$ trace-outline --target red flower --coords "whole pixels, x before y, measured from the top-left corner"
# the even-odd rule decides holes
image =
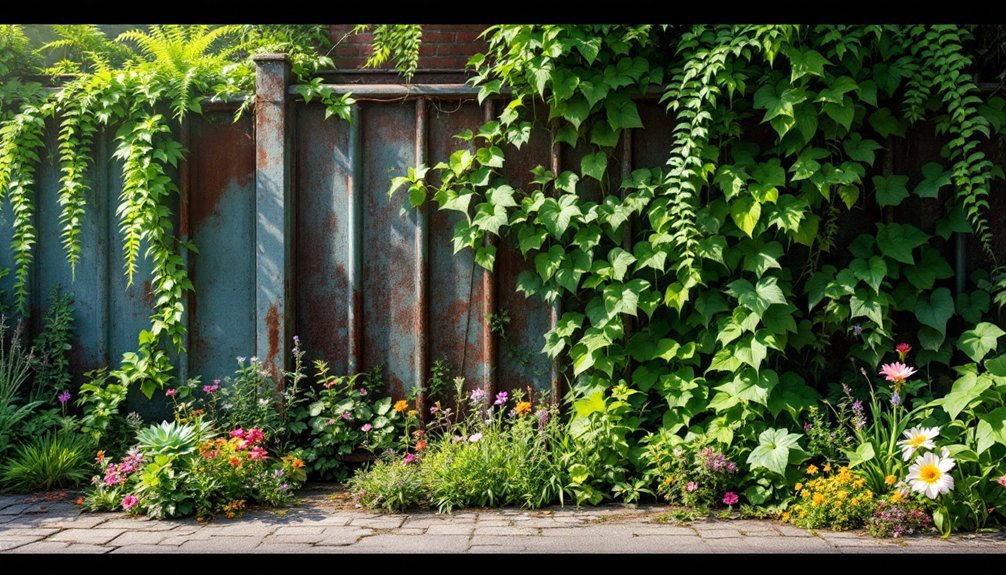
[[[415,447],[417,451],[421,451],[425,449],[427,445],[427,443],[425,440],[421,440],[417,442]]]
[[[239,458],[235,457],[231,457],[229,460],[230,465],[231,465],[235,467],[240,466],[241,462]]]

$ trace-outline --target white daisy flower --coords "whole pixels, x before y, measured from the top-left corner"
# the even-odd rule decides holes
[[[913,491],[924,493],[929,499],[935,499],[938,495],[954,490],[954,480],[949,472],[955,465],[955,461],[948,456],[944,449],[943,458],[932,452],[919,456],[909,468],[909,473],[906,478]]]
[[[916,427],[905,431],[904,434],[905,439],[898,442],[898,444],[901,448],[904,462],[910,461],[917,450],[924,448],[935,449],[935,444],[933,441],[938,435],[940,431],[940,426],[930,428]]]

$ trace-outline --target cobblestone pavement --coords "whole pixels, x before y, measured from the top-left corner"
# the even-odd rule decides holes
[[[878,541],[861,532],[808,531],[776,522],[757,520],[705,520],[682,524],[664,523],[656,520],[667,508],[658,505],[633,507],[616,505],[578,509],[569,507],[530,511],[513,509],[493,510],[460,510],[449,516],[428,512],[405,514],[375,514],[352,508],[331,488],[318,487],[303,491],[300,505],[284,510],[251,510],[239,519],[217,519],[206,525],[191,519],[157,521],[133,518],[121,513],[81,513],[68,494],[65,500],[50,501],[22,496],[0,496],[0,551],[12,553],[136,553],[213,552],[247,553],[434,552],[502,553],[523,551],[557,553],[598,552],[772,552],[854,553],[875,552],[942,552],[985,553],[1006,552],[1006,532],[954,536],[946,541],[933,536]]]

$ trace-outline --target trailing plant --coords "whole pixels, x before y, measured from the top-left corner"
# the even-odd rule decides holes
[[[382,24],[380,25],[360,25],[353,28],[351,34],[371,33],[373,38],[371,55],[364,64],[365,67],[378,68],[389,60],[393,61],[395,68],[407,81],[411,79],[417,69],[422,35],[422,25],[400,25]]]

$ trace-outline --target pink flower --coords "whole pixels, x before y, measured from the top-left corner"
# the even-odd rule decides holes
[[[365,423],[360,429],[364,432],[368,432],[374,427],[369,423]]]
[[[122,506],[124,510],[128,510],[134,507],[138,504],[138,499],[135,495],[129,494],[124,497],[122,502]]]
[[[116,485],[124,483],[124,478],[116,473],[116,472],[111,470],[104,476],[104,484],[111,486]]]
[[[1003,487],[1006,487],[1006,475],[1004,475],[999,478],[998,478],[997,482]]]
[[[883,364],[879,374],[885,376],[886,380],[891,382],[898,383],[902,382],[917,372],[916,370],[900,362],[896,362],[891,364]]]
[[[409,464],[413,463],[416,459],[415,455],[411,453],[407,453],[403,459],[403,463],[405,464]]]
[[[343,412],[341,416],[343,420],[350,420],[351,418],[351,414],[348,412]]]
[[[254,446],[249,452],[249,459],[255,460],[264,459],[267,457],[267,451],[259,446]]]
[[[170,388],[165,391],[165,396],[169,397],[173,397],[177,394],[177,390],[173,388]]]
[[[362,388],[361,387],[358,391],[359,395],[362,396],[366,396],[368,393],[366,389]]]
[[[238,428],[230,432],[230,437],[235,438],[245,439],[245,432],[242,428]]]
[[[895,346],[895,350],[898,354],[901,361],[905,361],[907,354],[911,351],[912,347],[907,343],[900,343]]]
[[[204,385],[202,390],[206,393],[213,393],[219,390],[219,380],[214,380],[214,385]]]
[[[256,444],[262,441],[264,437],[262,430],[258,428],[251,428],[246,432],[245,439],[249,441],[252,444]]]
[[[726,492],[723,498],[723,503],[729,506],[735,505],[740,500],[737,494],[733,492]]]
[[[698,489],[698,488],[697,484],[691,481],[689,481],[686,485],[686,490],[690,492],[693,492]]]

